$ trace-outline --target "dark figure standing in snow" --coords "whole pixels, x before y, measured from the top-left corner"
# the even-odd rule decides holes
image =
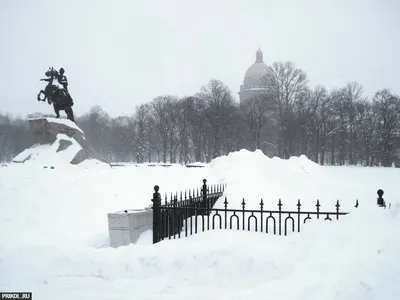
[[[61,84],[69,97],[71,102],[71,106],[73,106],[73,102],[72,98],[69,93],[68,88],[68,82],[67,78],[64,74],[65,72],[64,68],[61,67],[58,73],[57,78],[58,82]]]

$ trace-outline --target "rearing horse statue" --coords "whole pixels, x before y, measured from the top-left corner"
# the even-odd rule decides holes
[[[43,79],[40,80],[49,82],[43,91],[42,89],[37,96],[38,101],[47,101],[49,105],[53,104],[53,107],[56,114],[56,118],[60,118],[60,113],[59,115],[60,110],[64,110],[67,116],[67,118],[75,123],[74,116],[72,108],[73,103],[72,99],[68,93],[59,85],[54,82],[58,76],[58,72],[52,67],[44,74],[49,78]],[[44,96],[44,98],[41,98],[42,93]]]

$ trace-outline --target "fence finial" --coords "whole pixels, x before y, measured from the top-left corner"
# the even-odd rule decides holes
[[[203,184],[201,192],[202,194],[203,207],[207,209],[207,214],[209,211],[208,212],[209,207],[209,203],[208,199],[209,200],[207,196],[208,192],[207,185],[206,186],[207,180],[205,179],[203,179]]]
[[[246,202],[245,204],[245,199],[243,198],[241,205],[242,203],[242,209],[245,210]]]
[[[154,188],[153,199],[152,198],[153,206],[153,245],[161,240],[160,231],[160,226],[158,222],[157,222],[159,218],[160,214],[161,198],[161,197],[158,191],[159,191],[159,186],[155,184]]]
[[[382,197],[384,193],[385,192],[381,189],[380,188],[377,192],[378,195],[377,204],[379,207],[386,207],[386,205],[384,199]]]
[[[300,199],[298,199],[297,208],[298,206],[298,208],[299,213],[302,205]]]

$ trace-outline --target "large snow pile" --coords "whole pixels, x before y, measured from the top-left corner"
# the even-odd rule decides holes
[[[25,150],[18,155],[13,159],[13,162],[33,164],[41,166],[50,166],[69,165],[70,163],[82,148],[73,138],[71,138],[64,134],[58,134],[56,139],[53,144],[45,144],[41,145],[37,144]]]
[[[400,221],[398,199],[396,192],[400,170],[393,168],[328,167],[315,165],[304,157],[284,160],[266,157],[258,152],[240,151],[215,160],[205,168],[164,167],[130,167],[110,169],[75,168],[47,170],[15,165],[0,169],[0,290],[33,291],[35,299],[250,299],[319,299],[363,300],[368,299],[400,299],[400,288],[396,280],[400,275]],[[349,203],[350,214],[332,222],[310,222],[303,227],[301,233],[285,237],[244,231],[216,230],[181,239],[151,244],[151,231],[144,234],[138,244],[114,249],[107,247],[107,213],[128,208],[141,208],[149,205],[153,186],[159,184],[163,193],[201,185],[203,177],[211,183],[227,182],[226,194],[230,205],[239,209],[238,200],[245,196],[247,204],[257,208],[260,196],[274,205],[280,196],[284,204],[300,197],[305,204],[314,205],[317,196],[323,205],[338,198]],[[392,203],[391,210],[375,207],[377,188],[385,189],[385,200]],[[360,208],[353,208],[355,198],[360,199]]]
[[[304,209],[315,209],[315,205],[318,198],[322,205],[321,209],[335,208],[336,201],[339,200],[343,210],[349,210],[353,208],[357,199],[363,206],[375,205],[376,191],[382,188],[385,192],[384,198],[391,199],[400,198],[395,188],[400,177],[400,169],[392,168],[339,167],[324,167],[313,162],[305,156],[293,157],[287,160],[276,157],[270,158],[266,156],[259,150],[253,152],[242,150],[213,160],[209,165],[215,174],[221,174],[221,180],[228,183],[229,187],[226,194],[230,205],[239,208],[244,196],[249,208],[258,209],[262,197],[266,208],[276,208],[279,198],[286,209],[296,209],[296,202],[300,199]],[[222,200],[220,203],[222,208]]]
[[[83,132],[74,122],[65,119],[49,118],[32,118],[28,120],[30,131],[33,137],[34,145],[30,148],[23,151],[12,160],[15,163],[32,164],[41,165],[45,167],[68,166],[71,164],[76,165],[85,162],[85,165],[95,166],[104,163],[94,158],[99,158],[94,150],[86,140]]]

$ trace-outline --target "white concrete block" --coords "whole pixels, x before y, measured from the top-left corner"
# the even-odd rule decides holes
[[[116,248],[122,246],[126,246],[130,244],[131,242],[131,233],[129,229],[109,229],[110,239],[110,246],[114,248]]]
[[[109,214],[108,215],[108,221],[109,229],[118,228],[124,228],[129,229],[129,215],[124,213],[111,213]]]
[[[153,213],[152,209],[148,207],[144,209],[136,209],[116,212],[108,214],[108,223],[110,239],[110,246],[115,248],[121,246],[128,245],[137,241],[142,233],[148,230],[152,230],[153,226]]]

